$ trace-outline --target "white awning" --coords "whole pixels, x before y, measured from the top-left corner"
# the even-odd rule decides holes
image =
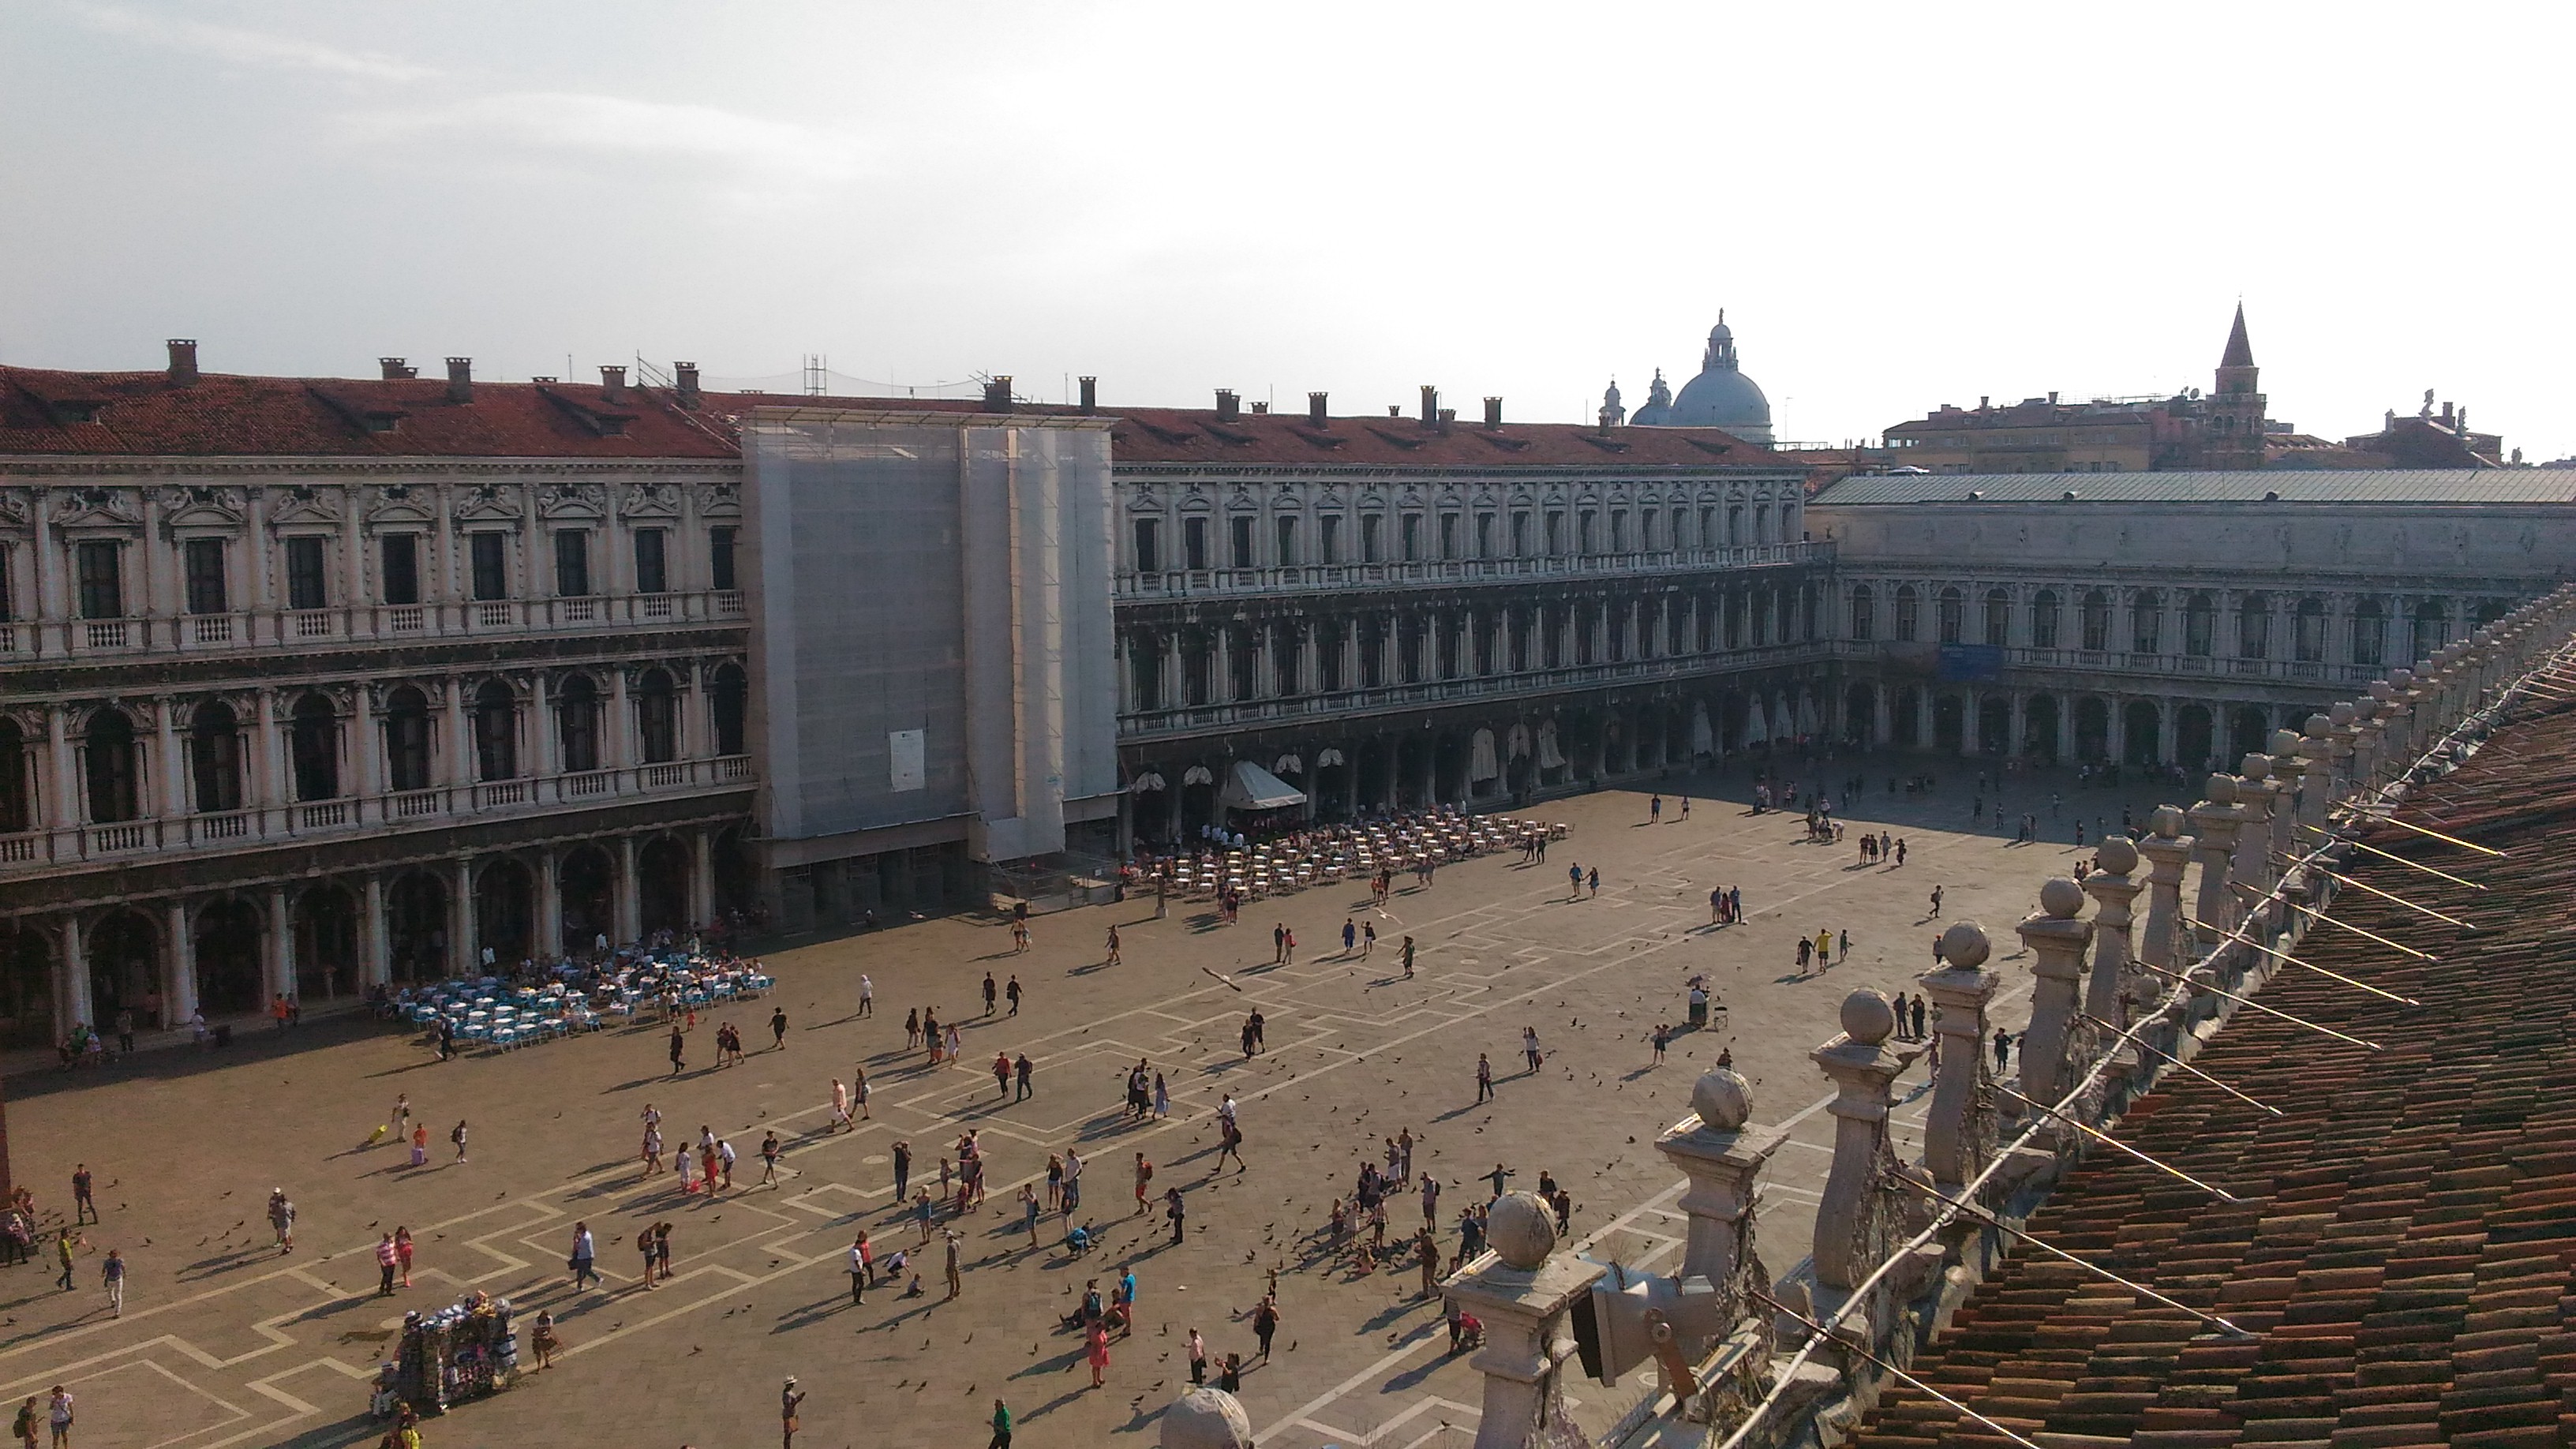
[[[1225,808],[1243,810],[1268,810],[1300,805],[1306,802],[1305,794],[1289,786],[1269,771],[1250,761],[1237,759],[1232,765],[1218,801]]]

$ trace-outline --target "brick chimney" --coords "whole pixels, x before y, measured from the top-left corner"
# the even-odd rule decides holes
[[[1012,378],[1008,375],[997,375],[985,384],[982,410],[989,413],[1010,413],[1013,409]]]
[[[675,390],[681,407],[694,409],[700,406],[702,398],[698,365],[693,362],[674,362]]]
[[[1085,375],[1079,378],[1079,407],[1082,414],[1091,415],[1097,413],[1096,376]]]
[[[1216,407],[1217,421],[1231,423],[1237,421],[1240,415],[1240,402],[1237,394],[1232,389],[1216,389]]]
[[[407,359],[396,356],[388,356],[379,358],[382,380],[388,381],[416,379],[417,369],[407,364]]]
[[[1437,425],[1438,417],[1438,391],[1434,385],[1421,385],[1420,390],[1420,422],[1425,426]]]
[[[172,385],[179,387],[191,386],[198,380],[197,343],[194,339],[168,339],[168,376]]]
[[[1484,424],[1489,429],[1499,429],[1503,424],[1502,407],[1502,398],[1498,396],[1488,396],[1483,399],[1484,405]]]
[[[601,393],[604,401],[619,401],[625,385],[626,368],[621,365],[602,365],[599,369],[601,380]]]
[[[471,402],[473,395],[471,361],[469,357],[452,357],[446,358],[447,374],[446,394],[449,402],[461,404]]]
[[[1328,401],[1328,393],[1321,391],[1310,391],[1308,395],[1310,425],[1320,430],[1328,428],[1329,424]]]

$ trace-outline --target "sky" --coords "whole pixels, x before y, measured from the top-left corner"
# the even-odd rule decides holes
[[[2536,462],[2576,454],[2563,65],[2576,25],[2570,5],[2186,4],[1148,4],[446,3],[432,5],[16,0],[0,12],[0,362],[67,368],[158,367],[165,337],[197,337],[207,371],[372,376],[379,356],[472,356],[478,377],[593,376],[598,364],[695,360],[712,380],[794,391],[804,357],[827,356],[838,391],[963,393],[988,373],[1043,401],[1096,374],[1103,403],[1207,406],[1218,387],[1295,409],[1323,389],[1339,414],[1413,405],[1425,383],[1470,417],[1491,394],[1518,420],[1587,419],[1613,376],[1635,406],[1653,369],[1687,379],[1721,307],[1786,439],[1842,443],[1948,403],[2205,388],[2241,298],[2273,417],[2334,438],[2371,430],[2432,388]]]

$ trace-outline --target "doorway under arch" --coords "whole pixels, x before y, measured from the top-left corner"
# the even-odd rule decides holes
[[[0,923],[0,1042],[15,1047],[50,1047],[56,1042],[52,964],[55,950],[44,934],[21,923]]]
[[[645,843],[638,853],[638,881],[641,930],[648,936],[664,928],[679,932],[694,924],[689,917],[690,858],[686,845],[676,837],[660,836]]]
[[[439,980],[447,974],[449,913],[447,883],[427,872],[415,871],[396,880],[386,891],[386,917],[391,980],[398,985],[422,983]]]
[[[755,870],[741,832],[737,827],[718,832],[711,844],[711,869],[717,913],[727,915],[738,912],[746,916],[752,913],[755,901]]]
[[[2183,705],[2176,710],[2176,760],[2183,769],[2197,772],[2209,768],[2213,752],[2214,726],[2210,710],[2204,705],[2195,703]]]
[[[2109,706],[2102,698],[2088,696],[2075,701],[2075,759],[2089,763],[2106,760],[2109,755]]]
[[[157,990],[160,954],[158,933],[144,915],[132,910],[116,910],[99,921],[89,932],[88,943],[91,994],[91,1027],[103,1028],[115,1019],[120,1010],[132,1010],[139,1021],[147,1017],[147,998]]]
[[[199,911],[195,927],[194,956],[200,1009],[209,1017],[259,1012],[266,1001],[261,960],[263,921],[259,908],[247,899],[229,898],[209,904]]]
[[[2058,752],[2060,701],[2053,695],[2041,694],[2032,696],[2024,705],[2024,755],[2055,762]]]
[[[504,972],[537,954],[533,916],[534,882],[528,867],[514,858],[502,857],[484,862],[476,872],[475,893],[478,958],[483,950],[491,951],[494,970]]]
[[[585,955],[594,951],[600,937],[608,937],[614,946],[614,911],[615,865],[605,848],[594,843],[578,846],[566,852],[558,867],[562,917],[561,949],[569,955]]]
[[[2161,713],[2153,702],[2139,700],[2128,703],[2124,712],[2124,728],[2126,763],[2135,766],[2153,766],[2161,762]]]
[[[300,1001],[323,1001],[354,994],[359,990],[358,910],[349,892],[340,886],[324,884],[307,889],[295,905],[293,945],[296,989]]]

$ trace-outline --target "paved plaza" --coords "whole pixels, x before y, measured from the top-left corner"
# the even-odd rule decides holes
[[[779,992],[703,1019],[675,1078],[658,1023],[439,1065],[416,1039],[345,1019],[254,1037],[223,1053],[159,1052],[103,1078],[29,1075],[10,1082],[12,1169],[51,1215],[67,1207],[75,1162],[95,1172],[102,1212],[69,1294],[51,1289],[43,1262],[1,1273],[0,1374],[13,1398],[67,1382],[79,1396],[79,1446],[373,1443],[366,1390],[403,1314],[480,1288],[520,1304],[522,1345],[538,1308],[554,1311],[565,1346],[553,1368],[423,1426],[428,1445],[773,1444],[781,1376],[799,1376],[807,1447],[980,1445],[995,1395],[1013,1406],[1023,1446],[1152,1442],[1153,1415],[1186,1385],[1186,1334],[1252,1361],[1242,1393],[1265,1447],[1466,1445],[1482,1388],[1447,1340],[1409,1257],[1364,1276],[1322,1243],[1328,1204],[1399,1128],[1441,1183],[1442,1248],[1498,1163],[1525,1189],[1547,1171],[1572,1188],[1575,1238],[1632,1266],[1668,1267],[1680,1244],[1679,1177],[1650,1146],[1723,1047],[1753,1084],[1755,1120],[1793,1129],[1763,1182],[1759,1248],[1774,1275],[1802,1258],[1831,1143],[1826,1081],[1805,1055],[1831,1036],[1846,991],[1905,988],[1930,962],[1929,891],[1996,934],[2003,1024],[2019,1026],[2031,980],[2010,932],[2046,876],[2068,870],[2078,810],[2089,839],[2160,792],[2078,790],[2068,772],[2020,776],[2005,809],[2037,813],[2045,843],[2025,847],[1969,820],[1973,769],[1945,760],[1934,794],[1886,791],[1922,760],[1820,763],[1809,777],[1868,776],[1842,846],[1807,845],[1797,812],[1749,815],[1746,777],[1670,781],[1661,825],[1636,790],[1544,803],[1524,813],[1570,827],[1540,865],[1504,853],[1449,867],[1372,911],[1366,882],[1344,882],[1249,906],[1231,927],[1199,903],[1136,901],[1039,917],[1026,955],[999,922],[963,916],[769,952]],[[889,1147],[908,1139],[923,1182],[968,1128],[981,1132],[989,1199],[962,1231],[963,1296],[945,1302],[938,1238],[921,1255],[922,1297],[880,1287],[851,1307],[844,1254],[861,1226],[885,1249],[919,1242],[892,1200]],[[734,1191],[684,1199],[671,1175],[640,1181],[636,1149],[648,1103],[675,1145],[709,1125],[741,1154]],[[1135,1271],[1139,1318],[1096,1391],[1063,1318],[1089,1280]],[[1069,1147],[1086,1159],[1081,1211],[1101,1246],[1074,1260],[1051,1213],[1032,1244],[1020,1228],[1016,1189]],[[904,1014],[917,1005],[964,1026],[964,1060],[935,1070],[904,1050]],[[1160,1214],[1131,1214],[1136,1153],[1187,1195],[1187,1241],[1174,1248]],[[401,1091],[432,1129],[428,1167],[363,1142]],[[1685,978],[1706,973],[1726,1011],[1651,1065],[1651,1027],[1683,1020]],[[1137,1123],[1122,1113],[1123,1073],[1141,1057],[1170,1080],[1171,1119]],[[411,1290],[376,1297],[375,1239],[401,1223],[420,1244]],[[647,1292],[637,1278],[636,1231],[670,1221],[677,1278]],[[832,1133],[829,1083],[866,1064],[873,1120]],[[1652,1382],[1570,1386],[1580,1420],[1608,1424]],[[605,1288],[574,1292],[563,1264],[577,1219],[595,1232]],[[1271,1359],[1260,1364],[1248,1315],[1275,1271],[1284,1315]],[[1248,1165],[1218,1164],[1212,1113],[1224,1093],[1238,1101]],[[1033,1058],[1035,1096],[1014,1104],[994,1090],[995,1051]],[[1795,939],[1849,931],[1852,958],[1801,976]],[[123,1317],[108,1317],[97,1259],[114,1246],[134,1264]],[[300,1207],[296,1249],[277,1253],[262,1208],[277,1185]],[[1908,842],[1904,866],[1858,866],[1858,833],[1883,826]],[[1018,1016],[981,1014],[984,972],[1027,991]],[[715,1066],[713,1020],[739,1024],[751,1049],[740,1066]],[[788,1145],[781,1185],[759,1188],[758,1142],[774,1128]],[[1711,930],[1708,894],[1740,886],[1750,920]],[[1920,1065],[1898,1087],[1910,1155],[1926,1082]],[[1345,918],[1376,923],[1374,955],[1341,953]],[[1390,1242],[1421,1224],[1418,1194],[1389,1202]],[[1251,1008],[1266,1017],[1266,1051],[1246,1059],[1237,1034]],[[1599,895],[1569,900],[1567,867],[1600,868]],[[1476,1104],[1476,1054],[1493,1060],[1497,1100]],[[1293,964],[1271,965],[1274,922],[1298,938]],[[861,970],[875,979],[875,1017],[855,1017]],[[1524,1071],[1522,1028],[1536,1029],[1547,1060]],[[1123,963],[1101,964],[1111,923],[1124,933]],[[457,1120],[470,1122],[468,1162],[446,1145]],[[1418,941],[1417,975],[1403,979],[1397,942]],[[769,1048],[773,1005],[790,1018],[784,1049]]]

